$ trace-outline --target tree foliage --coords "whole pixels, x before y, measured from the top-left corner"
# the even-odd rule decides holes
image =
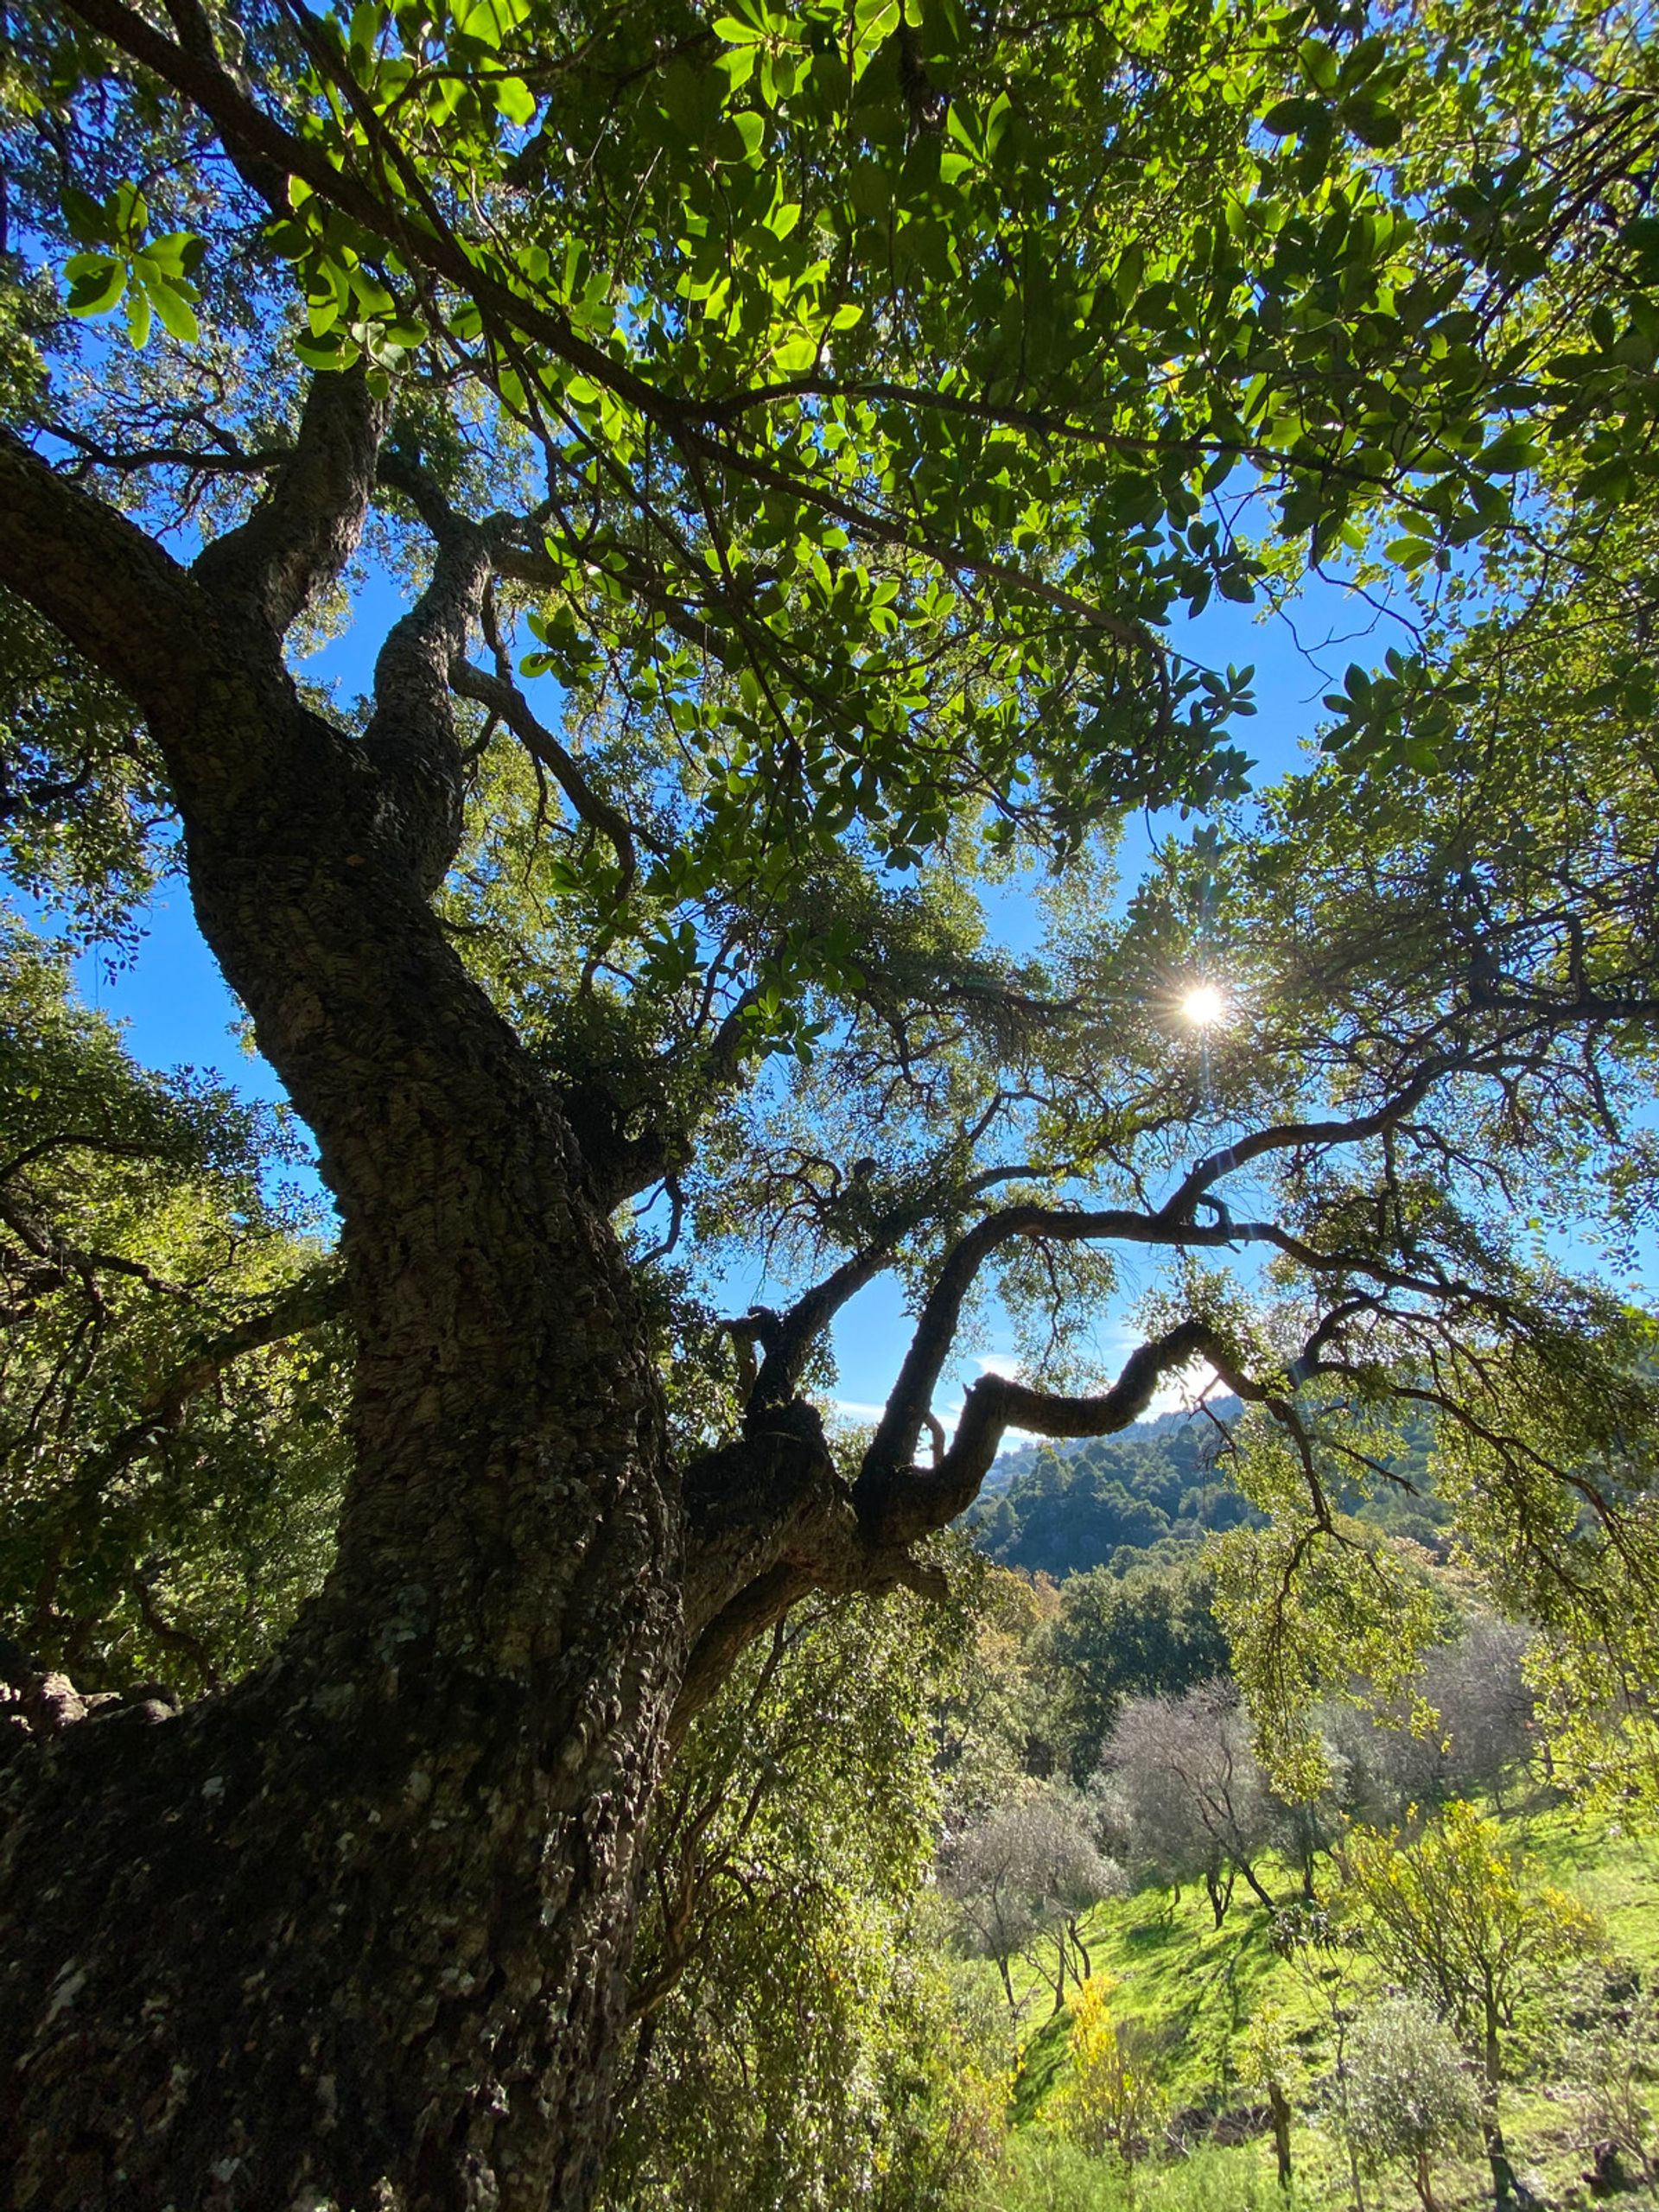
[[[1386,1974],[1427,1999],[1481,2068],[1483,2117],[1497,2199],[1501,2205],[1514,2195],[1514,2181],[1499,2119],[1499,2092],[1503,2075],[1503,2042],[1522,2007],[1535,2005],[1571,1965],[1604,1941],[1598,1921],[1579,1899],[1537,1880],[1492,1821],[1467,1803],[1452,1803],[1412,1837],[1357,1828],[1340,1852],[1344,1902]]]
[[[293,1141],[283,1124],[188,1069],[162,1078],[137,1068],[109,1023],[72,1003],[65,957],[9,921],[0,939],[0,1462],[8,1530],[0,1554],[0,1618],[25,1653],[50,1652],[92,1691],[120,1690],[150,1677],[191,1693],[214,1687],[265,1657],[327,1567],[345,1469],[346,1361],[338,1273],[302,1207],[276,1186]]]
[[[912,1931],[933,1847],[938,1801],[929,1759],[928,1706],[951,1656],[944,1616],[910,1603],[880,1608],[865,1603],[802,1609],[750,1655],[696,1725],[658,1804],[647,1845],[647,1901],[634,1977],[628,2094],[606,2183],[606,2202],[632,2212],[709,2212],[861,2202],[945,2209],[971,2183],[1000,2132],[1001,2086],[953,2018],[948,1992]]]
[[[1098,1766],[1106,1738],[1126,1701],[1138,1696],[1174,1697],[1217,1680],[1229,1670],[1228,1647],[1211,1609],[1212,1584],[1202,1567],[1168,1570],[1139,1569],[1120,1578],[1103,1570],[1070,1576],[1062,1585],[1058,1609],[1046,1637],[1041,1659],[1055,1682],[1057,1714],[1051,1725],[1063,1741],[1074,1779],[1085,1785]]]
[[[1355,2026],[1350,2056],[1346,2123],[1363,2158],[1374,2167],[1396,2163],[1406,2164],[1424,2212],[1439,2212],[1432,2183],[1433,2162],[1474,2135],[1478,2118],[1478,2101],[1456,2039],[1431,2011],[1409,1997],[1397,1997],[1375,2005]]]

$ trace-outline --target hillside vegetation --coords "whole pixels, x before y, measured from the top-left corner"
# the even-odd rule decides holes
[[[977,1548],[1002,1565],[1058,1577],[1108,1565],[1121,1572],[1148,1557],[1173,1560],[1217,1532],[1262,1519],[1230,1479],[1230,1433],[1242,1410],[1236,1398],[1217,1395],[1198,1412],[1168,1412],[1106,1438],[1028,1445],[1002,1456],[978,1502],[963,1518]],[[1338,1492],[1338,1502],[1359,1519],[1437,1552],[1444,1549],[1447,1511],[1435,1491],[1429,1465],[1430,1436],[1427,1422],[1402,1423],[1382,1463],[1391,1478],[1364,1494]]]
[[[1087,1913],[1079,1925],[1094,1974],[1112,1985],[1114,2006],[1144,2037],[1179,2151],[1172,2164],[1142,2171],[1132,2193],[1146,2205],[1201,2202],[1233,2212],[1279,2201],[1264,2113],[1241,2067],[1251,2021],[1276,2012],[1294,2054],[1296,2083],[1293,2141],[1299,2205],[1348,2205],[1351,2187],[1332,2111],[1340,2011],[1357,2015],[1383,1987],[1376,1963],[1357,1949],[1311,1956],[1291,1945],[1264,1910],[1233,1913],[1217,1929],[1200,1890],[1153,1885]],[[1659,1973],[1659,1844],[1557,1806],[1515,1813],[1502,1823],[1504,1842],[1524,1853],[1548,1880],[1575,1892],[1594,1911],[1605,1939],[1572,1984],[1565,2016],[1539,2013],[1526,2022],[1525,2057],[1504,2103],[1514,2162],[1532,2189],[1551,2204],[1585,2200],[1597,2117],[1589,2085],[1567,2079],[1574,2037],[1635,1973],[1647,1986]],[[986,2202],[1007,2209],[1116,2204],[1125,2188],[1117,2162],[1080,2155],[1052,2124],[1057,2096],[1067,2075],[1071,2007],[1056,2013],[1041,1975],[1030,1969],[1018,1985],[1033,2023],[1017,2053],[1008,2172],[989,2186]],[[1491,2183],[1477,2146],[1473,2154],[1451,2158],[1437,2193],[1446,2206],[1488,2202]],[[1365,2201],[1376,2208],[1416,2204],[1408,2180],[1373,2177]],[[1642,2188],[1620,2196],[1633,2209],[1659,2202],[1659,2192]],[[1276,1862],[1266,1871],[1291,1891],[1292,1870]]]

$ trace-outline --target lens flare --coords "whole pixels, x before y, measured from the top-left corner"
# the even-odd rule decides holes
[[[1212,983],[1205,982],[1196,985],[1185,995],[1180,1003],[1180,1011],[1184,1019],[1194,1027],[1202,1027],[1211,1026],[1222,1020],[1228,1011],[1226,998],[1220,988]]]

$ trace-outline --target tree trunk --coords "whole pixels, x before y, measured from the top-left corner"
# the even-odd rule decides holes
[[[1414,2175],[1414,2183],[1424,2212],[1440,2212],[1433,2190],[1430,2160],[1427,2150],[1420,2147],[1415,2155]]]
[[[355,1398],[358,1456],[333,1574],[276,1664],[236,1691],[153,1730],[93,1722],[11,1768],[17,1791],[0,1876],[9,1973],[1,2008],[11,2202],[35,2212],[78,2206],[582,2206],[598,2173],[633,1910],[634,1852],[659,1764],[681,1657],[677,1535],[654,1381],[607,1224],[584,1195],[560,1129],[420,908],[393,914],[366,964],[378,1007],[340,988],[327,868],[299,862],[286,882],[198,880],[198,907],[260,1020],[261,1039],[318,1132],[342,1207],[359,1353]],[[224,911],[232,903],[291,947],[289,985],[272,1004]],[[334,1112],[323,1042],[351,1067],[356,1114]]]
[[[1230,1905],[1234,1885],[1234,1876],[1230,1873],[1223,1879],[1214,1869],[1206,1869],[1204,1878],[1215,1929],[1218,1931],[1223,1927]]]
[[[1483,2125],[1486,2152],[1492,2180],[1494,2205],[1501,2212],[1515,2203],[1516,2194],[1516,2179],[1499,2120],[1498,2103],[1501,2078],[1499,2024],[1494,2002],[1486,1999],[1484,2048]]]
[[[633,1915],[636,1854],[682,1673],[681,1522],[649,1344],[607,1220],[538,1073],[454,958],[426,902],[443,839],[424,850],[443,763],[423,753],[416,698],[374,755],[304,711],[274,655],[262,664],[208,605],[146,703],[176,774],[198,919],[318,1144],[340,1210],[358,1353],[354,1464],[333,1572],[275,1662],[233,1690],[151,1727],[139,1713],[64,1728],[10,1756],[0,1860],[0,2202],[33,2212],[315,2208],[579,2208],[589,2201],[604,2147]]]
[[[1283,2088],[1276,2082],[1268,2084],[1268,2101],[1276,2162],[1278,2185],[1287,2193],[1293,2186],[1293,2169],[1290,2136],[1291,2108]]]
[[[1242,1856],[1236,1856],[1236,1866],[1249,1889],[1264,1908],[1271,1914],[1276,1913],[1280,1909],[1277,1902],[1266,1889],[1249,1860]]]
[[[809,1407],[767,1401],[736,1440],[677,1478],[669,1462],[654,1343],[610,1226],[608,1185],[581,1152],[542,1071],[461,968],[429,903],[456,852],[464,776],[448,689],[489,569],[480,531],[453,517],[441,530],[432,581],[381,648],[368,728],[353,737],[306,709],[282,660],[284,632],[357,543],[373,481],[385,410],[357,372],[315,378],[293,454],[249,520],[185,569],[131,524],[0,433],[0,574],[139,703],[168,766],[199,923],[317,1145],[337,1205],[357,1356],[350,1478],[330,1576],[268,1667],[174,1718],[158,1703],[70,1725],[79,1700],[35,1686],[33,1726],[0,1737],[0,2202],[22,2212],[582,2212],[607,2144],[642,1835],[658,1773],[677,1735],[748,1641],[811,1586],[886,1588],[918,1573],[900,1541],[866,1535]]]
[[[1068,1923],[1068,1929],[1075,1949],[1081,1961],[1081,1973],[1074,1962],[1073,1974],[1080,1989],[1092,1973],[1092,1967],[1090,1954],[1081,1935],[1079,1921],[1074,1919]]]
[[[1012,2014],[1017,2018],[1020,2009],[1012,1981],[1009,1957],[1005,1954],[997,1954],[996,1962],[1007,2000]]]

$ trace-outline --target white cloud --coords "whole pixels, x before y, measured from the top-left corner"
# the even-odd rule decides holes
[[[1194,1409],[1202,1395],[1220,1380],[1211,1363],[1198,1358],[1165,1379],[1150,1401],[1145,1418],[1151,1418],[1166,1412]]]
[[[1005,1379],[1021,1380],[1022,1371],[1020,1363],[1014,1355],[1001,1352],[976,1355],[976,1363],[982,1375],[995,1375]]]

